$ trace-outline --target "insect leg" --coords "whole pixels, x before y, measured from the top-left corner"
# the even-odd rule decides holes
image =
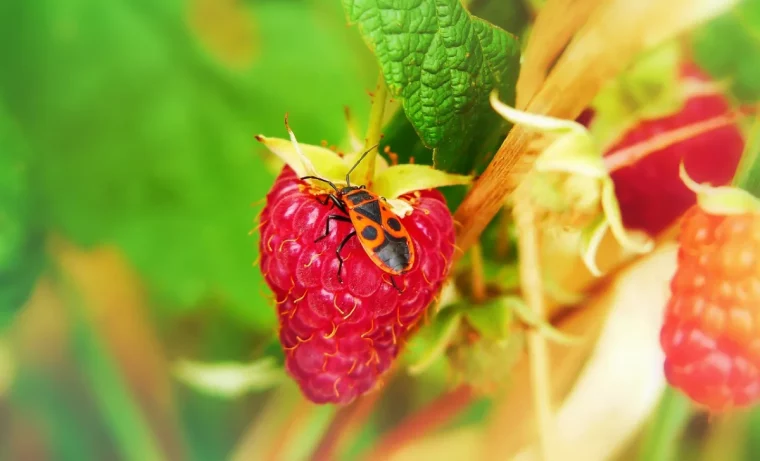
[[[329,203],[343,213],[348,215],[348,212],[344,203],[341,201],[339,197],[334,194],[327,194],[323,200],[317,198],[318,203],[324,206]]]
[[[338,247],[336,251],[337,256],[339,263],[337,274],[338,279],[341,284],[344,283],[341,276],[341,272],[344,261],[341,255],[341,251],[348,242],[350,238],[356,236],[356,231],[352,231],[345,237]]]
[[[344,216],[336,215],[331,215],[327,217],[326,224],[325,233],[314,241],[317,242],[325,238],[329,235],[330,231],[330,224],[331,220],[346,222],[351,222],[349,218]]]
[[[345,214],[348,215],[348,212],[345,205],[336,195],[330,193],[329,198],[338,209]]]
[[[391,283],[394,288],[400,293],[404,293],[403,292],[397,285],[393,276],[390,276]]]

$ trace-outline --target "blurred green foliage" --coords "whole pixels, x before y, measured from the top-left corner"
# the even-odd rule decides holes
[[[735,8],[710,22],[695,32],[693,40],[694,55],[695,61],[720,82],[727,84],[733,97],[740,103],[757,103],[760,99],[760,0],[741,0]],[[746,152],[734,183],[756,195],[760,194],[760,136],[758,130],[760,123],[756,121],[754,126],[750,127],[748,132],[753,134],[748,139]]]
[[[74,322],[74,326],[71,337],[73,350],[83,376],[93,393],[93,397],[103,424],[107,428],[116,450],[122,459],[135,460],[143,458],[158,460],[162,457],[156,436],[140,408],[135,403],[128,387],[123,380],[117,363],[109,356],[107,347],[103,339],[98,337],[98,332],[91,328],[84,315],[84,301],[79,293],[70,286],[62,287],[68,302]]]
[[[247,232],[254,227],[257,209],[251,206],[266,194],[275,173],[261,167],[261,149],[254,140],[254,134],[283,135],[283,115],[290,111],[292,125],[304,142],[341,141],[345,132],[342,105],[350,105],[362,120],[369,102],[365,92],[376,78],[376,68],[356,32],[347,28],[340,6],[332,2],[259,1],[244,7],[233,2],[120,0],[111,2],[46,0],[35,2],[11,2],[0,5],[1,57],[5,70],[0,77],[0,94],[34,152],[31,189],[37,194],[39,218],[46,228],[85,246],[116,244],[145,278],[161,315],[188,312],[210,302],[223,306],[236,319],[258,328],[270,326],[274,319],[259,271],[253,267],[257,245]],[[224,49],[223,37],[238,24],[236,48]]]
[[[28,298],[38,277],[44,261],[41,234],[35,221],[34,209],[28,176],[29,151],[18,128],[0,103],[0,331],[14,319],[16,313]]]
[[[694,54],[696,61],[716,78],[727,81],[736,97],[744,101],[757,101],[760,97],[760,2],[756,0],[742,0],[738,6],[707,24],[696,33],[694,39]]]
[[[58,459],[88,461],[97,459],[94,448],[103,440],[108,438],[103,426],[89,423],[92,419],[97,419],[92,410],[81,402],[73,400],[51,377],[37,371],[26,370],[16,377],[16,383],[10,396],[17,407],[25,411],[27,417],[39,421],[41,431],[49,436],[47,443],[53,452],[58,453]],[[11,453],[4,453],[11,445],[5,442],[0,448],[0,459],[11,459]]]
[[[0,110],[0,321],[5,322],[23,303],[42,270],[42,234],[60,236],[82,247],[113,245],[126,256],[151,294],[151,313],[161,320],[175,348],[186,338],[187,321],[203,323],[191,347],[199,356],[250,358],[253,344],[267,341],[274,329],[274,313],[256,261],[258,242],[249,232],[255,227],[262,200],[278,171],[266,167],[268,158],[254,135],[285,136],[284,115],[289,112],[291,125],[303,142],[338,144],[347,136],[343,106],[350,107],[361,127],[366,122],[370,99],[367,94],[377,79],[377,65],[355,29],[348,28],[340,2],[267,0],[244,3],[231,1],[43,0],[36,2],[3,2],[0,6]],[[60,459],[138,459],[151,445],[149,431],[108,354],[89,324],[79,322],[71,337],[73,353],[83,386],[98,389],[97,395],[84,397],[59,377],[31,368],[20,373],[10,394],[18,411],[46,422],[40,430],[52,436],[49,448]],[[233,446],[244,423],[251,419],[252,407],[178,388],[179,413],[192,459],[221,459]]]

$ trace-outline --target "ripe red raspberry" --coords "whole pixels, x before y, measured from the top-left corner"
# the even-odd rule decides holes
[[[714,411],[750,405],[760,400],[760,215],[752,213],[736,215],[721,215],[709,214],[698,206],[692,206],[685,215],[681,229],[677,271],[671,283],[672,294],[668,304],[660,341],[666,356],[664,367],[667,380],[673,386],[680,389],[697,402]]]
[[[338,259],[335,252],[339,244],[352,229],[351,223],[331,221],[329,237],[314,242],[325,233],[326,218],[338,211],[320,203],[317,197],[309,192],[306,184],[298,179],[292,169],[286,166],[274,183],[261,216],[261,269],[276,298],[280,340],[286,356],[286,369],[298,383],[303,393],[315,403],[348,403],[371,389],[395,358],[411,330],[418,322],[440,288],[448,272],[454,249],[454,222],[439,191],[422,191],[401,197],[411,202],[414,212],[401,219],[413,242],[416,255],[413,267],[405,274],[394,278],[402,293],[391,286],[390,277],[371,261],[356,238],[352,238],[341,253],[345,260],[342,272],[343,284],[337,278]]]
[[[732,178],[742,153],[744,142],[739,127],[734,124],[709,131],[651,153],[635,163],[617,170],[611,173],[624,224],[627,228],[643,230],[653,236],[665,229],[695,203],[694,195],[679,179],[678,170],[682,158],[691,176],[698,182],[708,182],[716,186],[727,184]],[[620,140],[608,149],[605,155],[648,140],[655,136],[716,117],[731,114],[731,108],[726,97],[717,93],[690,96],[679,112],[663,117],[642,121],[626,132]],[[709,83],[710,79],[692,63],[683,64],[681,80],[684,84],[689,80]],[[583,113],[578,120],[582,124],[588,125],[593,122],[594,112],[589,110]]]

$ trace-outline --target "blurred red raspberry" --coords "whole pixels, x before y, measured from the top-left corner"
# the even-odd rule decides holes
[[[671,385],[682,390],[695,401],[714,412],[753,404],[760,400],[760,215],[750,214],[720,216],[708,214],[695,205],[685,214],[679,239],[680,245],[677,271],[671,283],[672,295],[667,306],[665,319],[661,334],[661,344],[666,355],[665,374]]]
[[[715,186],[730,183],[745,146],[742,135],[736,123],[725,127],[713,129],[650,154],[633,164],[617,170],[611,174],[620,206],[624,225],[628,228],[642,230],[652,235],[659,233],[671,224],[695,202],[695,197],[678,177],[679,165],[682,159],[691,177],[698,182],[708,182]],[[655,136],[722,115],[730,115],[732,110],[725,96],[718,93],[691,96],[679,112],[665,117],[642,121],[626,132],[620,140],[607,150],[606,154],[646,141]],[[692,64],[685,64],[682,70],[682,81],[693,80],[710,83],[709,77]],[[577,120],[587,126],[593,122],[594,110],[586,110]]]

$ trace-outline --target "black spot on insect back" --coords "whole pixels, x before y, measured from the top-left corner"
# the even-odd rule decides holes
[[[366,226],[361,232],[362,237],[367,240],[371,241],[376,239],[378,235],[377,229],[375,227],[371,226]]]

